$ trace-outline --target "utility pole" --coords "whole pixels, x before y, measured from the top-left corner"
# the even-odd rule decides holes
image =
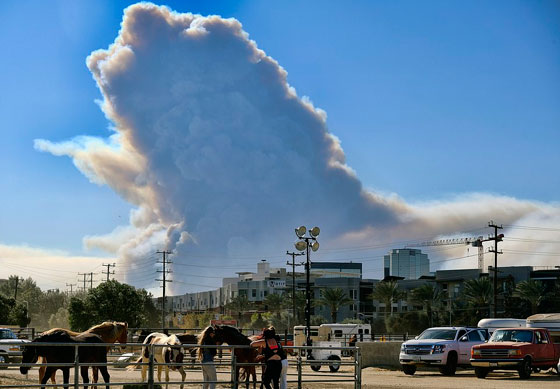
[[[162,263],[162,271],[158,270],[157,272],[162,274],[162,279],[156,279],[156,281],[161,281],[163,290],[162,301],[162,331],[165,331],[165,306],[166,298],[165,294],[166,288],[166,282],[172,282],[172,280],[166,280],[166,274],[171,272],[170,270],[166,269],[166,265],[173,263],[165,258],[165,257],[173,252],[164,250],[162,251],[157,251],[158,254],[162,254],[162,261],[157,263]]]
[[[17,301],[17,297],[18,289],[20,278],[19,276],[16,276],[15,284],[14,299],[16,301]],[[21,281],[24,281],[23,277],[22,279],[21,277]]]
[[[115,271],[110,272],[110,267],[114,267],[117,265],[114,263],[112,264],[102,264],[102,266],[107,267],[107,271],[102,271],[102,274],[106,274],[107,276],[106,282],[107,281],[108,283],[109,279],[109,276],[115,274]]]
[[[299,253],[286,251],[286,255],[288,255],[292,256],[292,260],[291,264],[288,260],[287,265],[292,265],[292,302],[293,316],[296,323],[300,323],[298,321],[295,300],[296,293],[295,272],[295,267],[297,266],[301,266],[305,264],[306,263],[302,262],[296,264],[295,259],[296,256],[302,256],[305,254],[303,253]]]
[[[93,272],[91,272],[89,273],[90,277],[90,290],[94,289],[93,288]]]
[[[66,286],[69,287],[70,287],[70,294],[74,293],[73,292],[73,286],[77,284],[67,283],[66,282]],[[67,293],[68,295],[68,290]]]
[[[88,273],[78,273],[78,276],[83,276],[83,287],[82,289],[85,293],[86,289],[86,275],[87,277]]]
[[[504,253],[498,250],[498,242],[501,242],[503,240],[504,234],[498,234],[498,229],[502,229],[504,227],[501,225],[497,225],[492,221],[487,225],[491,228],[494,228],[494,233],[493,237],[489,237],[489,239],[495,242],[494,248],[489,250],[489,251],[494,253],[494,265],[493,270],[494,274],[493,287],[493,317],[496,318],[497,316],[497,300],[498,278],[498,269],[497,262],[498,254],[502,254]]]

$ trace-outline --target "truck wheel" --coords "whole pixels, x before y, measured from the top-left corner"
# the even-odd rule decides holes
[[[457,366],[457,355],[455,352],[451,352],[448,356],[446,365],[442,367],[439,368],[441,374],[448,376],[451,376],[455,374]]]
[[[0,353],[0,369],[6,369],[8,368],[9,358],[7,354]]]
[[[312,356],[310,356],[306,359],[309,361],[310,366],[313,371],[318,372],[321,368],[321,364],[316,362],[316,363],[311,362],[316,359]]]
[[[484,379],[489,373],[490,369],[482,367],[475,367],[475,374],[477,378]]]
[[[339,370],[341,363],[340,365],[341,358],[336,355],[330,355],[327,359],[334,362],[329,363],[329,368],[332,373],[336,372]]]
[[[414,365],[401,365],[403,372],[407,375],[414,375],[417,369],[418,368]]]
[[[526,358],[521,364],[518,370],[519,377],[522,379],[526,379],[530,378],[532,372],[531,361],[529,358]]]

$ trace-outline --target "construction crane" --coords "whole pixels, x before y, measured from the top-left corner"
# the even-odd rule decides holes
[[[483,243],[492,239],[485,239],[481,236],[477,237],[471,237],[450,239],[446,239],[409,244],[404,247],[407,248],[433,246],[460,245],[470,245],[473,247],[478,247],[478,268],[480,272],[484,272],[484,250]]]

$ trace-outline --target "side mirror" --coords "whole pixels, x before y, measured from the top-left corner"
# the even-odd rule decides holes
[[[467,336],[466,335],[460,338],[461,343],[462,342],[467,342],[468,340]]]
[[[414,339],[417,340],[418,338],[418,336],[415,336]]]

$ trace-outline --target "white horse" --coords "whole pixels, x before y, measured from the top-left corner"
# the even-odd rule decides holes
[[[186,374],[182,366],[184,354],[184,351],[179,340],[176,335],[167,336],[167,335],[160,333],[152,333],[147,336],[143,343],[142,354],[129,369],[134,369],[140,362],[145,363],[149,363],[150,351],[150,347],[147,345],[164,345],[164,347],[154,347],[154,361],[159,364],[164,363],[168,364],[175,363],[178,365],[157,365],[158,382],[159,380],[161,383],[161,374],[162,368],[165,368],[165,381],[169,382],[169,367],[172,370],[178,370],[182,377],[182,381],[185,381]],[[142,381],[146,382],[147,365],[142,365]],[[183,389],[184,384],[181,384],[181,389]],[[166,383],[166,389],[168,386]]]

